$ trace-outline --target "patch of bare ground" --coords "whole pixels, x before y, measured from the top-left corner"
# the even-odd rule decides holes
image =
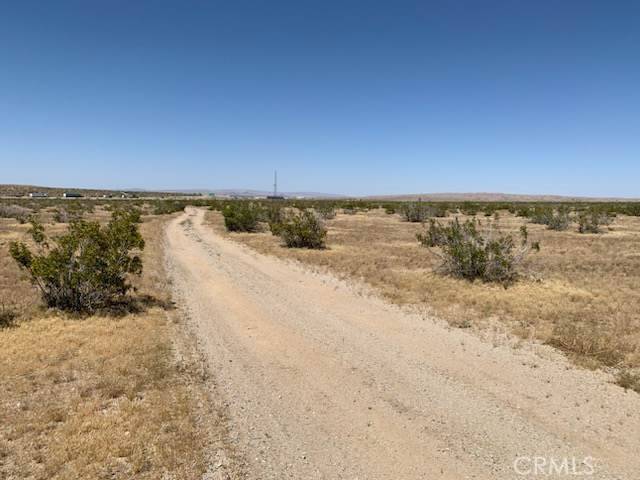
[[[28,227],[8,219],[0,220],[0,302],[13,312],[15,323],[0,330],[0,478],[15,479],[162,479],[226,478],[222,474],[233,476],[233,453],[227,449],[225,419],[212,401],[205,367],[193,343],[185,333],[185,323],[172,308],[163,260],[164,219],[149,216],[141,227],[146,243],[143,277],[135,281],[140,308],[136,313],[77,318],[38,307],[40,297],[8,256],[8,241],[24,237]],[[51,232],[62,231],[65,225],[55,224],[47,227]],[[92,218],[107,218],[105,212],[97,212]]]
[[[510,287],[474,282],[443,276],[437,271],[438,259],[418,243],[415,236],[423,227],[419,224],[404,222],[396,215],[387,215],[382,209],[351,215],[340,214],[328,223],[327,250],[284,249],[279,239],[266,231],[258,234],[226,233],[220,213],[209,211],[207,220],[215,231],[263,253],[297,261],[334,272],[341,276],[366,282],[393,303],[425,307],[454,326],[476,328],[480,331],[501,328],[522,338],[540,341],[560,348],[580,364],[591,368],[612,367],[633,375],[640,366],[640,228],[639,217],[618,216],[605,234],[579,234],[573,228],[564,232],[551,231],[540,225],[528,224],[531,239],[540,241],[542,251],[530,255],[525,263],[523,277]],[[500,211],[499,230],[515,234],[525,220]],[[626,375],[625,385],[634,384]]]

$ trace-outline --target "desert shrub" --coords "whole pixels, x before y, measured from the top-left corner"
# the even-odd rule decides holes
[[[552,207],[548,206],[536,206],[530,211],[529,218],[532,223],[544,225],[548,225],[551,217],[552,217],[554,212]]]
[[[17,317],[16,312],[10,308],[5,306],[4,304],[0,304],[0,329],[7,328],[13,326]]]
[[[358,212],[357,208],[353,207],[345,207],[342,209],[342,213],[345,214],[350,215],[354,215]]]
[[[32,211],[28,208],[17,205],[0,205],[0,218],[12,218],[16,219],[20,223],[26,223]]]
[[[528,234],[525,226],[521,226],[519,243],[512,235],[498,234],[491,228],[480,231],[481,223],[476,220],[468,220],[462,223],[456,218],[447,225],[443,226],[431,221],[425,236],[418,239],[426,246],[431,247],[440,246],[440,252],[432,250],[442,261],[441,268],[445,273],[470,280],[479,279],[490,282],[509,283],[517,278],[518,268],[531,249],[539,250],[539,243],[529,243]]]
[[[153,208],[152,213],[155,215],[160,215],[171,214],[177,212],[183,211],[187,203],[183,201],[175,200],[157,200],[152,204]]]
[[[526,206],[521,206],[516,209],[515,214],[516,216],[520,217],[527,218],[531,217],[532,213],[532,209],[530,207]]]
[[[396,205],[386,204],[384,207],[385,213],[389,215],[392,215],[396,213],[397,209]]]
[[[476,216],[477,214],[480,210],[480,205],[471,202],[465,201],[460,205],[459,210],[462,214],[470,216]]]
[[[308,210],[300,213],[289,216],[284,222],[280,224],[278,235],[282,238],[286,246],[292,248],[303,248],[320,249],[325,247],[325,242],[327,231],[320,217],[313,212]]]
[[[632,216],[640,216],[640,203],[628,203],[630,204],[625,204],[621,209],[621,213]]]
[[[429,227],[423,232],[418,233],[416,236],[418,240],[423,246],[428,247],[432,247],[441,246],[445,244],[446,238],[444,231],[434,219],[429,219]]]
[[[77,221],[70,224],[66,233],[54,239],[47,237],[41,224],[33,218],[30,233],[36,247],[35,253],[23,242],[11,242],[10,247],[10,254],[20,267],[28,272],[32,281],[38,288],[47,306],[79,312],[89,312],[105,307],[124,296],[131,286],[126,282],[129,274],[139,275],[142,270],[142,262],[139,256],[131,254],[132,250],[143,250],[144,242],[138,228],[139,215],[134,212],[115,211],[108,226],[102,226],[97,222]]]
[[[409,202],[411,203],[406,203],[401,206],[401,211],[405,221],[417,223],[418,222],[423,222],[432,217],[443,217],[447,215],[446,207],[438,205],[433,205],[421,202]]]
[[[231,203],[225,206],[222,211],[225,225],[228,231],[237,232],[256,232],[259,228],[259,223],[262,213],[262,212],[259,206],[251,202],[239,201],[240,202]]]
[[[82,211],[76,210],[71,212],[64,208],[57,208],[54,213],[53,218],[55,222],[60,223],[70,223],[81,220],[83,215]]]
[[[279,235],[280,229],[286,215],[284,208],[279,205],[270,205],[263,210],[262,215],[263,219],[268,223],[270,230],[273,235]]]
[[[601,211],[594,209],[586,210],[579,213],[577,218],[578,226],[578,232],[583,234],[588,233],[602,233],[601,227],[611,223],[612,218],[608,212]]]
[[[335,218],[336,214],[335,209],[332,205],[328,204],[321,204],[314,207],[314,209],[319,216],[324,220],[329,220]]]
[[[548,229],[558,231],[563,231],[568,229],[571,222],[571,219],[568,208],[561,207],[556,211],[551,213],[551,215],[547,218],[547,222],[546,224]]]

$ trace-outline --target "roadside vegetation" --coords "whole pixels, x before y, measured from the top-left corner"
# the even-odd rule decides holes
[[[640,206],[634,203],[546,203],[416,202],[386,202],[296,201],[292,200],[279,203],[278,211],[299,213],[308,209],[335,208],[337,216],[324,222],[327,229],[324,250],[282,248],[278,231],[281,221],[272,222],[261,232],[235,234],[234,239],[265,253],[297,260],[366,282],[392,302],[424,307],[456,326],[473,327],[480,333],[505,330],[525,339],[531,339],[559,348],[578,364],[586,367],[611,369],[620,385],[633,390],[635,375],[640,374],[640,257]],[[220,217],[215,214],[226,201],[212,206],[211,222],[220,233],[224,233]],[[256,201],[266,207],[269,201]],[[581,226],[585,222],[598,227]]]
[[[506,285],[515,281],[519,274],[518,270],[530,250],[540,250],[539,242],[529,243],[527,227],[522,225],[519,231],[519,237],[517,241],[512,234],[499,233],[497,228],[491,225],[485,226],[475,218],[461,222],[457,217],[446,225],[442,225],[431,218],[427,230],[423,233],[417,233],[417,239],[421,244],[431,249],[432,253],[440,259],[440,270],[447,274],[468,280],[479,279],[488,282],[494,282]]]
[[[46,235],[44,227],[35,217],[31,219],[31,226],[29,233],[35,246],[33,251],[25,242],[10,242],[9,253],[20,267],[28,273],[31,281],[39,290],[43,300],[47,306],[75,312],[92,312],[100,308],[105,308],[122,301],[131,286],[127,281],[127,275],[140,275],[142,271],[142,262],[140,257],[130,251],[141,251],[145,244],[139,231],[140,215],[131,211],[115,211],[106,227],[99,223],[80,220],[70,223],[65,234],[52,238]]]
[[[71,203],[59,201],[57,205],[27,207],[32,224],[10,217],[0,219],[0,411],[0,478],[62,479],[77,478],[115,479],[202,478],[206,471],[210,446],[219,439],[222,417],[207,407],[206,373],[191,342],[183,333],[182,319],[173,311],[164,266],[162,248],[163,218],[152,216],[139,219],[132,205],[120,203],[113,210],[99,204],[83,210],[83,221],[56,223],[56,209],[68,207]],[[87,293],[96,288],[97,297]]]
[[[59,237],[69,226],[81,220],[98,220],[104,227],[114,211],[128,209],[143,215],[166,215],[181,211],[188,205],[210,208],[211,221],[221,231],[234,231],[234,238],[262,252],[309,263],[368,283],[391,301],[425,307],[454,325],[470,326],[484,332],[502,328],[526,339],[534,339],[560,349],[581,365],[614,369],[621,385],[636,385],[632,380],[640,371],[640,226],[640,203],[628,202],[589,203],[501,202],[402,202],[343,199],[321,200],[241,200],[206,198],[129,199],[78,199],[74,200],[17,198],[0,200],[0,221],[12,225],[9,236],[6,230],[3,247],[8,254],[9,240],[24,241],[31,217],[37,216],[48,231]],[[31,290],[28,274],[22,274],[18,282],[3,280],[6,324],[16,325],[32,314],[38,299],[13,292]],[[2,261],[4,271],[17,271],[17,265],[7,254]],[[38,248],[31,238],[29,247],[34,255]],[[532,256],[537,241],[543,249]],[[0,329],[0,334],[13,331],[14,327]],[[522,227],[527,228],[524,245]]]

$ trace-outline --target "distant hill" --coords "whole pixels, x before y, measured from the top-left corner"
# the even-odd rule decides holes
[[[426,201],[461,201],[484,202],[609,202],[640,201],[640,198],[600,197],[589,197],[554,195],[518,194],[492,193],[483,192],[475,193],[429,193],[386,195],[378,195],[355,197],[344,195],[315,192],[278,192],[286,198],[309,198],[324,199],[357,198],[365,200],[400,201],[415,201],[419,199]],[[105,195],[117,197],[124,193],[128,195],[143,198],[174,197],[200,195],[214,195],[224,197],[237,197],[242,198],[265,197],[272,194],[272,191],[247,189],[195,189],[150,191],[142,189],[132,189],[124,190],[51,187],[27,185],[0,184],[0,197],[26,197],[32,192],[40,192],[47,193],[49,197],[61,197],[64,192],[77,192],[86,197],[101,197]]]
[[[411,194],[369,196],[363,198],[369,200],[408,201],[415,201],[419,199],[426,201],[460,201],[483,202],[609,202],[638,201],[640,199],[636,198],[604,197],[590,197],[551,195],[519,194],[491,193],[433,193]]]

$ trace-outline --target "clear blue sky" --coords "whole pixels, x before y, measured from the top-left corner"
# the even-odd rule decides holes
[[[640,196],[640,1],[571,0],[450,1],[201,1],[13,1],[0,2],[0,183],[127,188],[270,188],[273,168],[279,169],[281,189],[356,194],[465,191]]]

